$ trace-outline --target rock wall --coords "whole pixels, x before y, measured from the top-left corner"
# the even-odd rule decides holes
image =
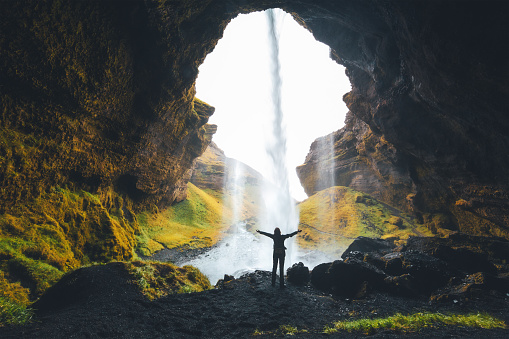
[[[211,139],[204,126],[214,109],[194,98],[198,67],[213,49],[229,21],[238,14],[279,6],[290,13],[319,40],[331,46],[331,58],[346,66],[353,90],[344,98],[351,112],[347,127],[335,134],[338,158],[351,163],[337,166],[337,181],[368,191],[385,201],[412,211],[431,227],[447,227],[477,234],[507,235],[509,210],[507,191],[509,172],[508,66],[509,54],[508,4],[504,1],[463,1],[265,0],[234,2],[223,0],[190,1],[162,0],[130,1],[1,1],[0,6],[0,52],[1,124],[5,141],[2,145],[0,206],[4,211],[37,196],[55,185],[73,186],[94,191],[110,186],[134,201],[134,208],[169,204],[184,198],[183,183],[194,158],[202,152]],[[313,180],[304,178],[308,193],[315,191]],[[12,135],[24,142],[13,148]]]
[[[509,182],[508,163],[508,119],[504,116],[508,106],[508,3],[469,1],[459,3],[451,1],[375,2],[369,7],[364,2],[337,2],[337,8],[342,15],[322,20],[317,16],[301,19],[320,40],[330,45],[333,58],[346,66],[353,90],[344,97],[350,111],[345,128],[333,134],[336,148],[334,154],[336,184],[348,186],[367,192],[388,203],[413,212],[434,231],[447,228],[474,234],[490,234],[507,237],[509,228],[507,186]],[[304,165],[297,169],[309,195],[321,188],[312,177],[320,164],[320,150],[315,142]]]

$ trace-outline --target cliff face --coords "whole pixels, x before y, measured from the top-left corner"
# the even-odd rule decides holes
[[[203,153],[212,133],[204,126],[214,109],[195,98],[194,82],[200,65],[216,44],[228,22],[238,14],[279,6],[290,13],[319,40],[329,45],[333,59],[346,66],[353,90],[345,98],[351,112],[347,126],[334,135],[338,159],[346,162],[334,171],[337,181],[371,193],[383,200],[414,212],[432,227],[458,228],[471,233],[507,235],[509,209],[507,191],[509,172],[507,111],[509,94],[507,66],[508,54],[507,2],[404,1],[252,0],[237,2],[219,0],[197,1],[150,0],[142,1],[1,1],[0,6],[0,86],[1,90],[0,207],[3,212],[13,211],[14,207],[41,196],[57,186],[96,192],[112,189],[132,201],[134,210],[170,204],[185,198],[185,181],[194,158]],[[308,193],[316,190],[312,179],[304,179]]]
[[[179,24],[183,18],[163,18],[165,13],[157,10],[157,3],[100,1],[83,2],[45,1],[3,1],[0,5],[0,38],[2,125],[5,135],[14,130],[20,140],[31,139],[17,150],[3,142],[1,207],[5,210],[16,204],[38,196],[40,192],[56,185],[72,185],[92,191],[110,186],[126,194],[141,207],[150,204],[166,204],[186,198],[180,180],[190,167],[194,158],[202,153],[211,139],[204,126],[214,109],[194,98],[194,77],[184,76],[199,60],[191,55],[195,49],[177,47],[185,38],[177,34]],[[193,60],[192,65],[184,64],[183,60]]]
[[[507,22],[508,4],[503,2],[461,2],[376,2],[371,8],[360,2],[340,2],[335,9],[343,13],[331,19],[302,18],[318,39],[331,45],[333,58],[347,67],[347,73],[352,83],[352,90],[344,99],[350,110],[345,128],[333,134],[335,147],[334,160],[336,184],[348,186],[367,192],[388,203],[414,213],[434,231],[445,228],[476,234],[490,234],[508,236],[509,221],[507,217],[509,210],[507,190],[509,181],[508,162],[508,119],[505,113],[508,107],[508,29]],[[298,170],[307,192],[311,194],[322,188],[313,177],[320,165],[319,142],[312,147],[304,165]]]

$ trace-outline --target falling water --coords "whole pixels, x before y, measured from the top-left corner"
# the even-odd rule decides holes
[[[285,130],[281,91],[282,81],[280,73],[279,44],[279,35],[277,21],[277,13],[272,9],[267,11],[267,15],[269,24],[269,38],[271,58],[272,93],[273,118],[270,133],[266,138],[266,151],[270,161],[272,171],[270,180],[274,183],[274,187],[264,186],[263,196],[265,203],[261,220],[263,229],[268,232],[272,233],[275,227],[279,227],[283,234],[290,233],[297,230],[298,221],[298,217],[294,199],[290,195],[288,170],[286,162],[287,160],[286,130]],[[285,244],[288,249],[287,254],[287,263],[293,262],[296,255],[295,238],[287,240]],[[263,249],[264,253],[268,251]]]
[[[334,172],[335,168],[334,149],[334,133],[330,133],[330,134],[317,139],[319,156],[318,180],[316,190],[320,191],[331,187],[335,186],[335,181]],[[327,224],[331,221],[326,220],[334,215],[329,212],[334,210],[334,205],[319,205],[318,217],[321,224]],[[330,203],[335,205],[335,199],[331,198]]]
[[[229,227],[226,237],[210,250],[194,259],[180,264],[183,265],[191,265],[196,267],[209,278],[213,285],[226,274],[238,277],[243,273],[264,267],[259,266],[260,260],[258,254],[258,238],[250,232],[246,230],[246,223],[243,214],[244,208],[243,204],[245,200],[246,173],[247,169],[245,165],[239,161],[231,159],[226,159],[226,167],[223,186],[224,188],[223,193],[225,197],[225,209],[227,209],[223,215],[223,223],[228,223]]]
[[[271,72],[272,84],[271,95],[273,110],[270,131],[265,137],[265,147],[271,169],[270,177],[262,185],[262,200],[266,203],[260,207],[259,225],[261,230],[272,233],[275,227],[279,227],[282,233],[286,234],[297,230],[298,222],[298,215],[294,200],[290,194],[288,169],[286,163],[286,134],[281,99],[281,88],[282,82],[280,74],[279,49],[279,38],[277,26],[276,13],[272,10],[268,10],[267,14],[269,25],[269,35],[271,59]],[[199,268],[214,283],[225,274],[233,275],[237,277],[247,271],[258,269],[270,270],[272,266],[272,241],[268,238],[256,236],[246,230],[246,225],[242,218],[245,178],[243,173],[244,165],[237,161],[233,175],[229,174],[224,186],[226,195],[231,196],[231,210],[233,218],[230,230],[230,234],[211,250],[195,259],[182,264],[192,265]],[[294,237],[286,240],[285,244],[287,248],[286,267],[295,262],[297,248]]]

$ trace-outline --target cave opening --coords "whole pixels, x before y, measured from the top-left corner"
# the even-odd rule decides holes
[[[289,13],[274,8],[275,32],[271,32],[268,11],[240,15],[227,26],[222,38],[200,67],[196,85],[196,97],[214,106],[216,110],[208,123],[216,124],[218,128],[213,140],[227,157],[235,159],[251,167],[277,186],[283,180],[274,176],[274,172],[286,171],[290,194],[289,201],[295,210],[295,201],[301,201],[307,198],[296,173],[296,167],[303,163],[313,141],[340,129],[344,124],[345,116],[348,110],[341,97],[352,89],[343,67],[330,58],[328,46],[317,41],[310,32],[298,24]],[[224,273],[238,275],[246,270],[261,269],[270,269],[271,261],[270,241],[259,243],[252,233],[255,227],[264,230],[274,230],[274,224],[293,224],[289,229],[282,228],[283,233],[294,231],[298,223],[298,212],[286,211],[281,219],[267,205],[278,206],[279,210],[285,210],[280,201],[284,199],[281,187],[275,188],[264,181],[262,198],[253,204],[260,203],[257,222],[253,223],[246,221],[245,206],[240,206],[251,199],[243,182],[245,178],[245,168],[237,163],[232,170],[236,173],[225,179],[225,192],[229,189],[231,202],[229,206],[233,215],[232,234],[204,257],[188,263],[201,269],[212,281],[221,278]],[[281,131],[274,128],[275,114],[274,87],[280,82]],[[287,241],[287,262],[291,265],[295,260],[306,261],[298,251],[292,251],[294,241]],[[273,160],[282,154],[286,157],[284,168],[277,168]],[[274,76],[274,57],[273,53],[276,48],[278,53],[277,80]],[[285,149],[283,153],[276,153],[269,149],[283,142]],[[275,33],[278,47],[271,46],[271,33]],[[331,138],[324,137],[318,142],[328,142],[332,153]],[[288,216],[295,213],[295,221],[286,221]],[[277,142],[278,133],[286,136]],[[325,171],[330,175],[333,171]]]
[[[269,36],[266,11],[239,15],[228,24],[221,39],[199,68],[199,73],[196,83],[196,97],[214,106],[216,110],[208,122],[219,126],[213,140],[228,156],[243,162],[256,170],[266,177],[270,177],[263,142],[264,134],[271,122],[271,92]],[[298,202],[307,198],[294,170],[298,165],[302,164],[313,141],[343,127],[346,113],[348,109],[342,99],[343,95],[351,90],[351,84],[345,73],[345,68],[331,59],[329,46],[317,41],[309,31],[297,23],[291,15],[280,9],[276,9],[279,31],[279,54],[281,63],[283,123],[287,133],[288,163],[292,195]]]

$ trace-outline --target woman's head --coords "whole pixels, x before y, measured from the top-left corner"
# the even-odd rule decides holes
[[[279,228],[277,226],[274,230],[274,234],[281,235],[281,232]]]

